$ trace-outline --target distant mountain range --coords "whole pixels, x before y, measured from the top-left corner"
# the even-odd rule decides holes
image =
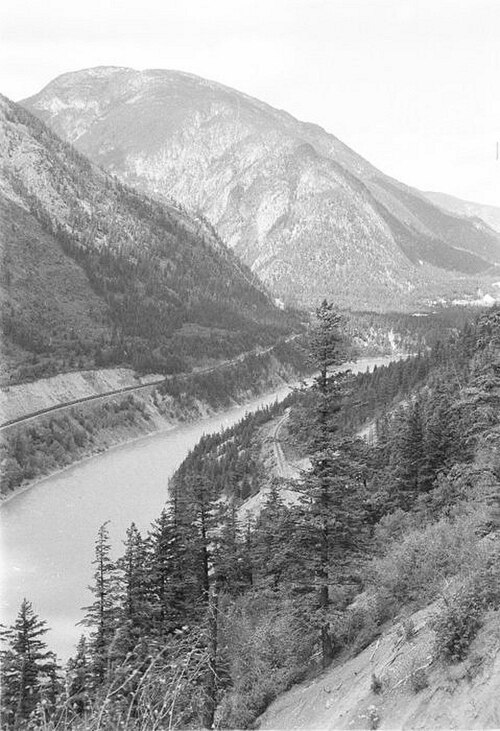
[[[437,192],[425,192],[425,196],[434,203],[445,210],[461,216],[480,219],[488,224],[494,231],[500,232],[500,207],[491,206],[469,201],[462,200],[453,196]]]
[[[327,296],[341,305],[357,309],[409,309],[437,299],[474,296],[479,286],[486,292],[500,262],[500,235],[480,219],[471,219],[443,210],[422,193],[387,176],[319,126],[300,122],[289,114],[222,85],[186,73],[161,70],[136,71],[128,68],[102,67],[65,74],[22,103],[88,157],[128,184],[163,201],[175,200],[213,224],[222,238],[276,295],[288,303],[310,306]]]
[[[0,289],[4,356],[15,381],[42,376],[69,369],[126,363],[140,370],[171,372],[188,370],[192,365],[235,357],[242,352],[272,344],[289,334],[297,323],[292,314],[281,311],[251,272],[223,245],[209,224],[193,218],[176,206],[148,199],[90,162],[24,108],[0,96],[0,218],[2,258]]]

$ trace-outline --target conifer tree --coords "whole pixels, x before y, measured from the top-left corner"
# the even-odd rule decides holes
[[[315,398],[316,417],[312,425],[311,446],[314,452],[319,452],[329,447],[332,433],[336,431],[335,416],[340,409],[340,397],[343,378],[341,374],[332,373],[331,369],[339,366],[346,362],[348,351],[348,341],[341,328],[342,324],[341,317],[335,310],[333,304],[324,300],[316,312],[316,321],[308,339],[309,359],[311,364],[318,373],[314,378],[312,388]]]
[[[201,720],[205,728],[213,727],[217,695],[217,684],[219,613],[219,596],[223,583],[233,578],[234,568],[229,555],[218,567],[216,561],[217,543],[231,545],[235,548],[236,536],[229,524],[219,526],[221,507],[218,502],[214,487],[207,481],[202,472],[184,477],[182,488],[177,484],[177,502],[179,517],[184,532],[186,553],[190,574],[194,580],[187,607],[190,619],[205,626],[203,645],[200,649],[204,660],[205,671],[200,679],[202,693],[201,710]]]
[[[251,585],[251,557],[248,550],[248,546],[243,539],[241,527],[238,520],[237,511],[234,499],[227,501],[220,501],[215,505],[214,518],[216,527],[212,534],[212,551],[211,560],[212,570],[211,574],[212,584],[216,582],[221,590],[226,594],[235,596],[241,593]]]
[[[81,623],[91,628],[90,641],[90,647],[92,670],[95,684],[98,685],[102,683],[111,664],[110,650],[117,626],[117,604],[118,600],[116,568],[115,564],[111,559],[111,548],[109,539],[108,522],[106,522],[99,528],[95,546],[95,557],[92,563],[95,567],[94,576],[94,584],[89,587],[95,598],[93,604],[84,608],[87,613]]]
[[[42,638],[48,630],[46,623],[37,616],[30,602],[24,598],[14,625],[1,631],[1,638],[7,647],[0,652],[2,667],[2,703],[1,708],[2,724],[3,728],[20,728],[35,711],[42,700],[43,688],[52,683],[57,671],[55,655],[47,649],[46,644]]]
[[[178,628],[185,622],[186,594],[186,583],[183,568],[183,542],[175,518],[173,504],[169,504],[162,512],[159,517],[152,525],[148,537],[150,556],[150,586],[154,632],[161,636]]]
[[[412,506],[421,490],[424,476],[425,459],[424,450],[424,428],[422,416],[421,400],[417,399],[401,411],[399,417],[396,421],[397,430],[394,436],[394,449],[392,457],[397,483],[397,503],[402,509],[407,510]]]
[[[328,617],[330,602],[329,588],[331,583],[330,573],[334,564],[356,541],[356,531],[360,522],[351,512],[349,493],[352,488],[352,481],[348,476],[349,471],[335,441],[335,434],[337,429],[336,416],[341,408],[341,398],[347,378],[345,374],[332,372],[332,368],[345,362],[348,354],[348,342],[341,328],[341,319],[331,303],[324,301],[316,312],[316,322],[309,340],[310,358],[318,374],[314,379],[312,389],[315,397],[310,440],[312,468],[303,481],[301,488],[304,498],[304,506],[299,527],[298,538],[302,551],[307,556],[312,585],[316,587],[316,608],[319,616],[322,662],[325,668],[331,663],[334,653],[334,642]]]
[[[69,659],[67,669],[68,700],[73,710],[80,715],[84,712],[88,705],[90,698],[90,690],[92,686],[92,672],[88,645],[86,637],[82,635],[77,645],[75,656]]]
[[[295,516],[292,510],[286,507],[280,493],[282,485],[275,479],[272,483],[264,505],[257,519],[252,535],[252,553],[251,557],[256,584],[261,588],[268,586],[274,590],[278,590],[285,582],[291,584],[299,569],[299,565],[303,556],[295,550],[296,547],[292,539],[295,528]]]
[[[126,533],[125,548],[125,554],[116,562],[119,600],[118,621],[120,632],[119,644],[121,648],[115,648],[115,655],[117,650],[124,656],[134,648],[142,636],[148,634],[151,629],[151,595],[149,557],[146,544],[143,540],[135,524],[133,522]]]

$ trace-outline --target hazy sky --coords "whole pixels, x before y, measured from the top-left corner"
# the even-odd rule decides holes
[[[77,0],[2,0],[0,15],[0,91],[17,100],[34,93],[56,76],[67,71],[100,65],[180,69],[216,80],[287,110],[299,118],[322,125],[385,172],[422,189],[436,190],[500,206],[500,161],[496,161],[496,142],[500,140],[500,0],[175,0]]]

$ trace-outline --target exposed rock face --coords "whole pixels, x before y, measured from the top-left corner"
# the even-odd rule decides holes
[[[493,264],[500,262],[500,236],[486,226],[440,210],[422,194],[384,175],[332,135],[315,125],[302,123],[288,114],[231,89],[185,73],[160,70],[137,71],[125,68],[105,67],[65,74],[52,82],[38,94],[26,100],[23,104],[84,153],[126,182],[156,196],[179,201],[189,209],[202,213],[243,259],[284,301],[309,305],[326,296],[348,307],[387,309],[412,306],[430,297],[472,292]]]

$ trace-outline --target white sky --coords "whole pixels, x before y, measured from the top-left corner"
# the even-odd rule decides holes
[[[35,93],[56,76],[67,71],[100,65],[180,69],[219,81],[289,111],[299,118],[322,125],[385,172],[409,184],[500,206],[500,161],[496,161],[496,142],[500,140],[500,0],[133,0],[2,0],[0,15],[0,91],[16,100]]]

